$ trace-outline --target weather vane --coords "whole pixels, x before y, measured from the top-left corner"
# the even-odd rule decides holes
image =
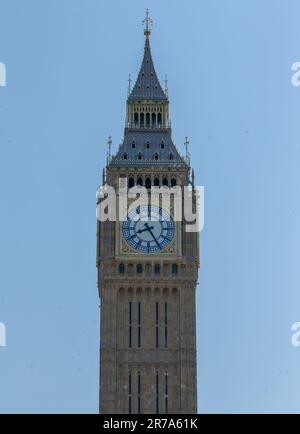
[[[150,35],[153,22],[153,21],[150,17],[150,13],[148,7],[146,10],[146,16],[142,23],[144,26],[144,33],[147,37],[148,36]]]

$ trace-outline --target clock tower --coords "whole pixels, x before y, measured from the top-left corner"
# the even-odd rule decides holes
[[[199,246],[198,233],[188,231],[184,213],[184,191],[189,191],[194,205],[194,182],[188,155],[181,156],[172,138],[167,87],[163,90],[156,74],[150,48],[151,20],[147,11],[144,26],[145,43],[143,61],[136,81],[132,89],[129,81],[124,138],[116,153],[111,156],[109,139],[109,149],[107,165],[103,172],[103,186],[114,187],[117,218],[104,221],[97,221],[97,260],[101,323],[100,332],[100,413],[107,414],[192,414],[197,412],[196,367],[196,328],[195,299],[199,262]],[[153,200],[152,191],[164,192],[169,190],[180,195],[170,194],[170,207],[165,206],[160,194],[158,202]],[[128,208],[123,216],[119,203],[124,190],[129,191]],[[183,218],[175,216],[176,206]],[[140,190],[146,194],[135,194]]]

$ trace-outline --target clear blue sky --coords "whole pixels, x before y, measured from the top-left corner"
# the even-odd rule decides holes
[[[105,1],[93,0],[0,0],[0,60],[7,66],[7,87],[0,89],[0,264],[0,320],[7,326],[7,348],[0,348],[0,412],[98,412],[98,302],[95,261],[95,192],[105,160],[107,135],[112,134],[115,149],[122,139],[128,72],[135,78],[142,58],[144,39],[141,24],[145,8],[149,6],[154,22],[151,48],[161,81],[168,72],[174,141],[183,150],[184,135],[190,136],[192,161],[199,185],[205,185],[205,227],[201,237],[201,270],[197,294],[198,368],[199,409],[203,412],[300,412],[300,349],[291,345],[291,323],[300,320],[300,169],[300,88],[291,87],[291,64],[300,60],[300,0],[197,0],[164,2],[156,0]]]

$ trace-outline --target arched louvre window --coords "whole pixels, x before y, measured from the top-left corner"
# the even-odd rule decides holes
[[[152,126],[155,126],[156,122],[156,114],[154,113],[152,113]]]
[[[144,126],[144,120],[145,116],[144,113],[141,113],[140,116],[140,125],[143,126]]]
[[[148,177],[147,176],[145,183],[145,187],[148,189],[152,188],[151,187],[151,179]]]
[[[146,126],[149,127],[150,125],[150,113],[146,113]]]
[[[132,188],[134,185],[134,177],[130,177],[128,183],[128,188]]]
[[[158,126],[160,127],[162,123],[162,117],[161,113],[158,113]]]

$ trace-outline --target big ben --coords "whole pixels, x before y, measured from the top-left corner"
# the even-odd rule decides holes
[[[173,141],[169,112],[169,101],[167,88],[162,88],[155,70],[150,47],[150,41],[152,22],[147,11],[144,26],[145,43],[143,60],[134,87],[129,87],[126,105],[126,117],[123,141],[114,155],[109,154],[102,181],[103,187],[110,186],[116,191],[116,208],[115,219],[97,222],[97,259],[100,308],[100,412],[106,414],[197,414],[196,325],[195,298],[199,264],[199,236],[197,232],[187,231],[183,212],[179,213],[183,218],[175,218],[176,196],[171,194],[170,207],[165,206],[163,200],[153,200],[152,191],[182,191],[186,187],[193,192],[194,180],[188,156],[182,156]],[[128,207],[123,216],[119,205],[124,185],[126,192],[133,192],[128,198]],[[139,189],[146,193],[139,196],[138,205],[132,198]]]

